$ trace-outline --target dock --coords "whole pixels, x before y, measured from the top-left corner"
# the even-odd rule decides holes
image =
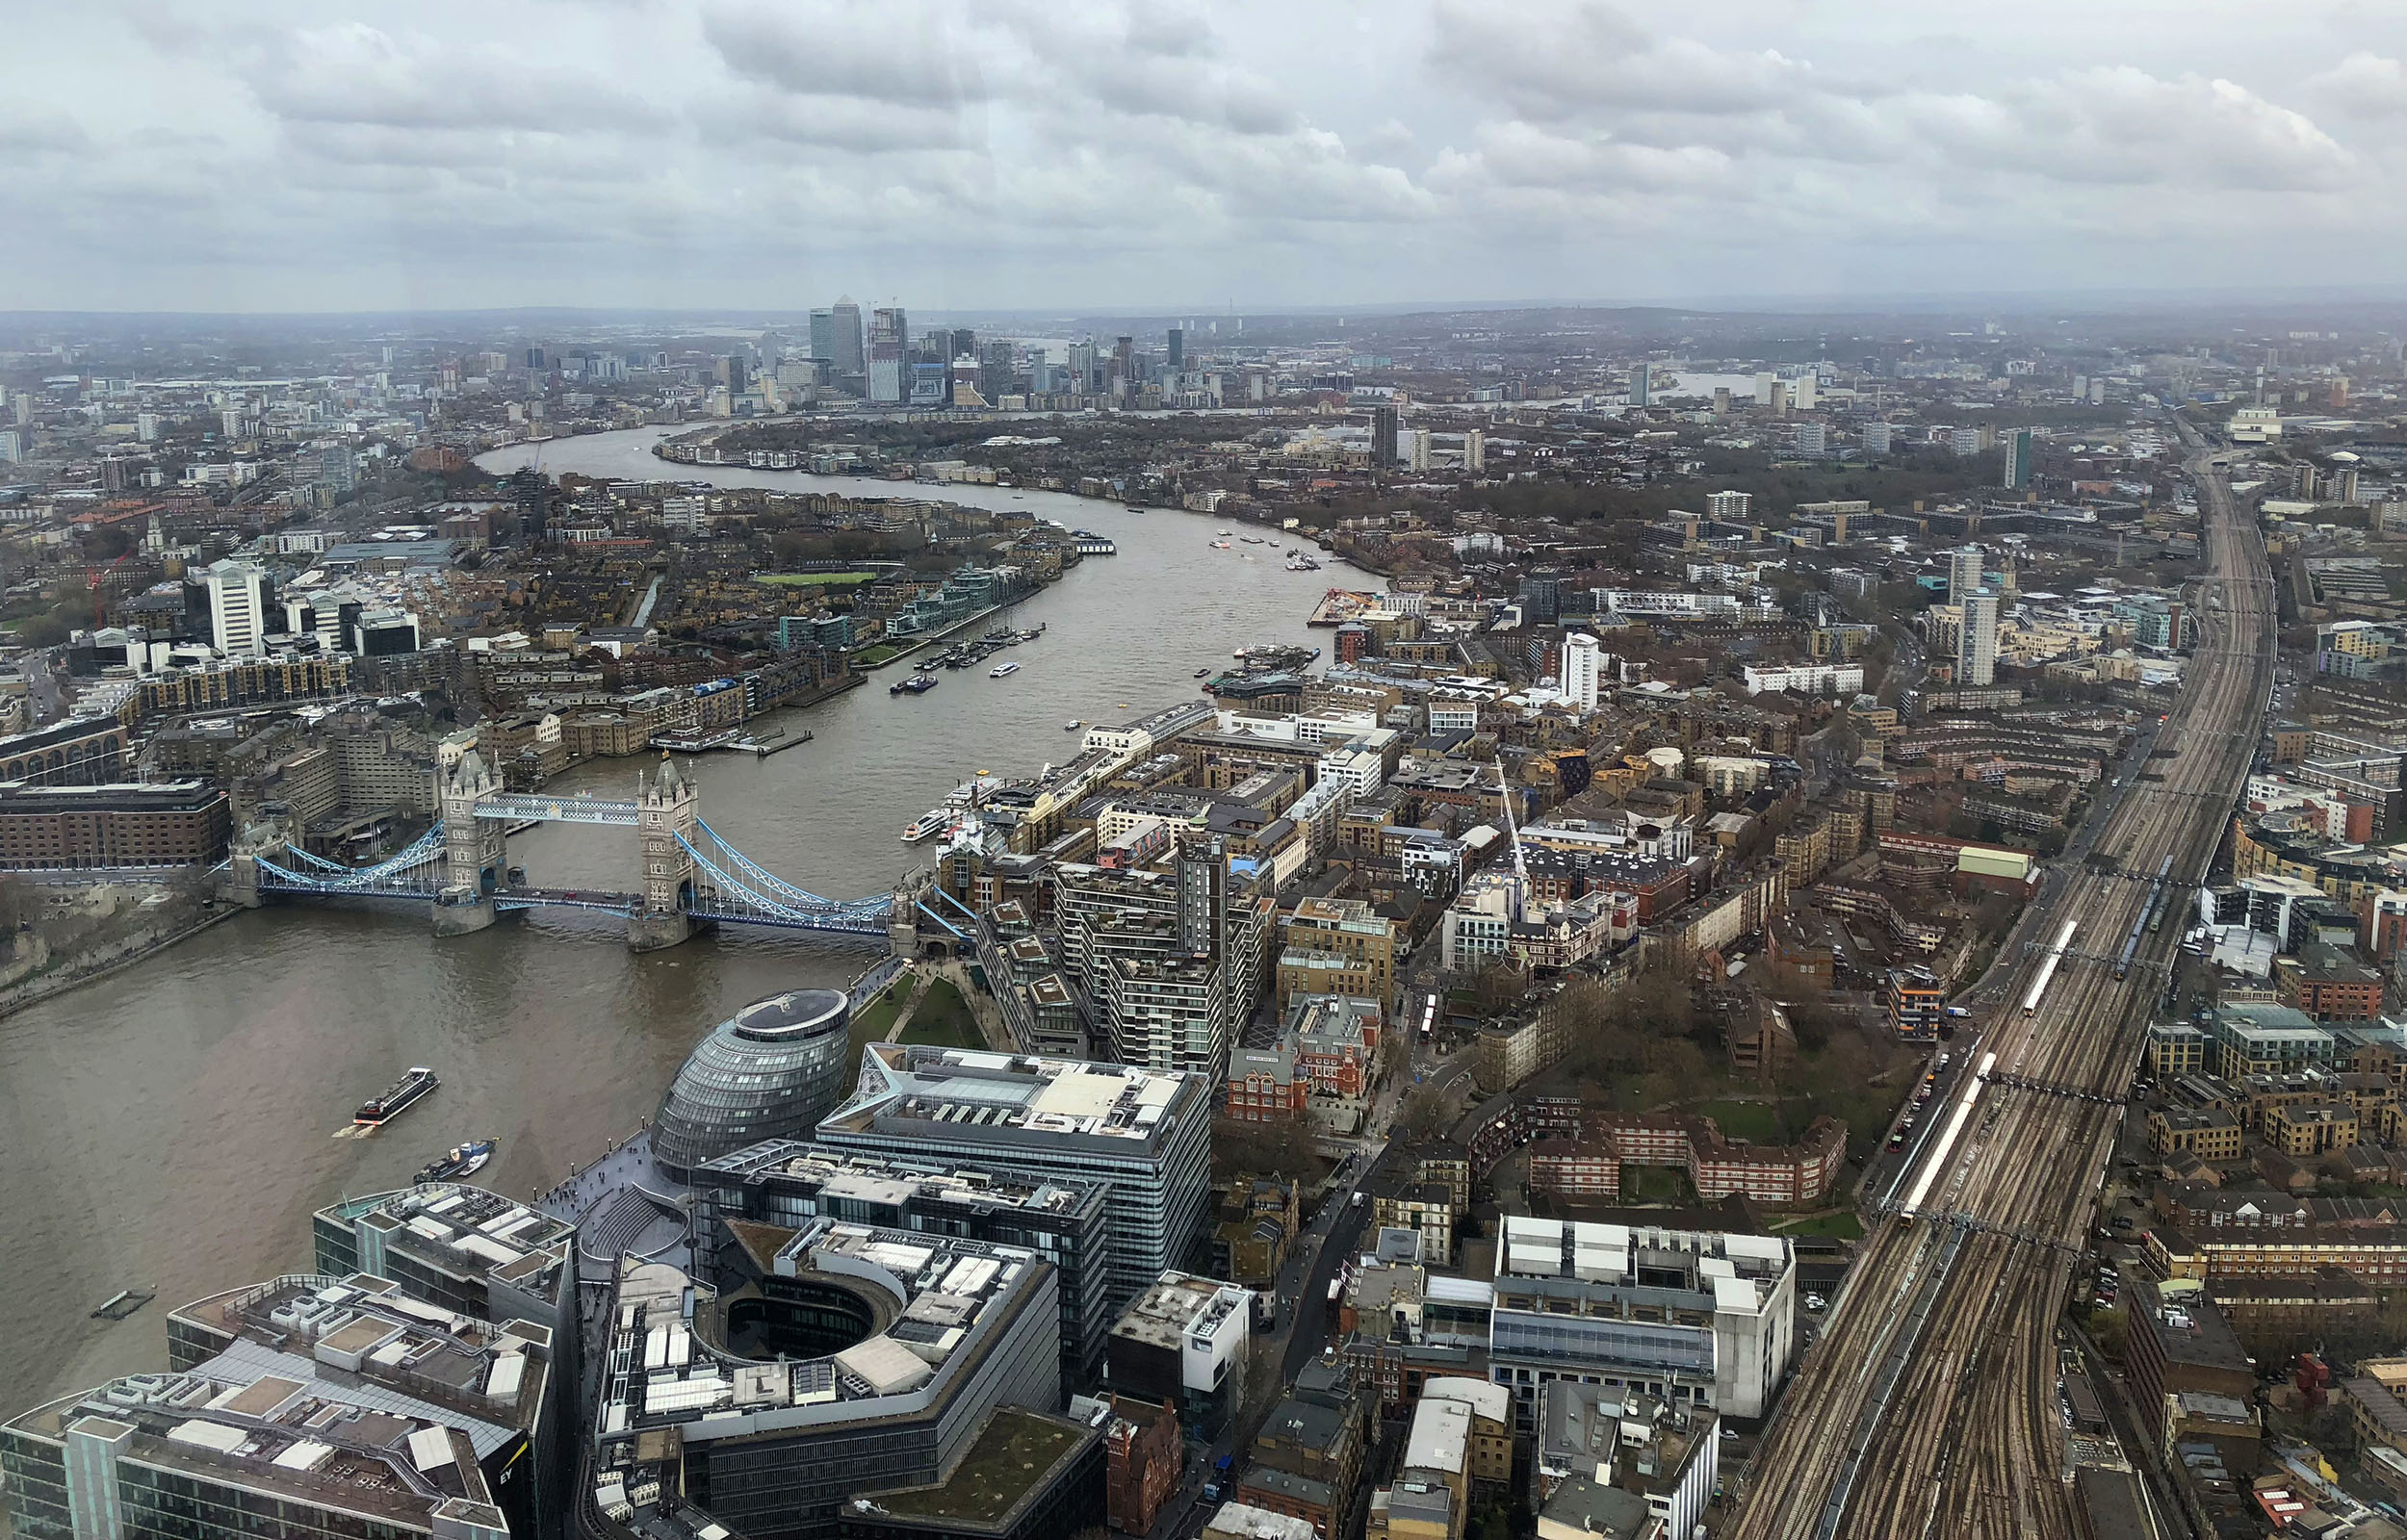
[[[90,1312],[91,1318],[115,1322],[126,1319],[156,1297],[154,1289],[124,1289]]]
[[[1334,628],[1356,620],[1364,611],[1379,607],[1381,596],[1373,592],[1352,591],[1333,588],[1327,591],[1307,621],[1307,626],[1318,628]]]

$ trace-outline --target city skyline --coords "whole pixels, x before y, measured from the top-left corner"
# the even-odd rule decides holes
[[[88,6],[21,35],[0,133],[18,168],[0,200],[19,237],[10,267],[13,302],[28,309],[326,311],[565,305],[801,308],[804,295],[904,295],[929,314],[1073,305],[1193,311],[1425,302],[1651,301],[1947,294],[2349,287],[2387,282],[2400,164],[2388,133],[2407,105],[2407,23],[2345,2],[2293,8],[2273,37],[2232,5],[2187,9],[2178,38],[2143,13],[1866,7],[1823,19],[1747,3],[1694,15],[1647,6],[1423,4],[1381,13],[1087,9],[1068,17],[1013,6],[930,12],[907,29],[859,7],[765,7],[734,0],[587,9],[361,6],[334,18],[262,0],[194,19],[131,5]]]

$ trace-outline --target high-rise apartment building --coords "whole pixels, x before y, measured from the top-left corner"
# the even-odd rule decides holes
[[[1431,431],[1425,428],[1412,429],[1410,438],[1410,469],[1415,473],[1425,474],[1431,469]]]
[[[1080,395],[1092,395],[1098,392],[1096,346],[1090,338],[1070,344],[1067,350],[1067,369],[1072,380],[1072,392]]]
[[[1485,471],[1486,455],[1484,431],[1473,427],[1464,434],[1463,469],[1471,473],[1481,473]]]
[[[1864,424],[1861,435],[1861,447],[1866,455],[1886,455],[1892,451],[1893,429],[1891,424],[1884,422],[1874,422]]]
[[[2032,473],[2033,430],[2028,427],[2006,429],[2001,436],[2000,445],[2004,452],[2000,485],[2006,490],[2020,490],[2030,486]]]
[[[268,620],[268,579],[262,568],[229,559],[213,564],[205,574],[213,647],[227,657],[256,656],[264,653]]]
[[[1165,1270],[1190,1264],[1203,1243],[1208,1211],[1211,1100],[1217,1078],[1126,1065],[877,1042],[865,1049],[858,1090],[816,1131],[819,1146],[917,1162],[933,1160],[1010,1171],[1020,1181],[1048,1176],[1102,1183],[1108,1190],[1109,1305],[1117,1310],[1148,1289]]]
[[[1400,426],[1397,409],[1392,406],[1383,405],[1374,408],[1370,449],[1370,462],[1373,468],[1388,468],[1396,465]]]
[[[1649,363],[1642,362],[1632,367],[1629,373],[1628,398],[1631,405],[1639,407],[1651,405],[1651,367]]]
[[[1719,522],[1745,523],[1748,519],[1751,506],[1751,494],[1734,490],[1722,490],[1707,495],[1707,509],[1709,517]]]
[[[1600,701],[1603,652],[1597,638],[1586,632],[1575,632],[1566,636],[1563,649],[1562,688],[1563,694],[1583,711],[1595,710]]]
[[[1956,683],[1960,686],[1985,687],[1994,683],[1999,608],[1999,597],[1993,593],[1968,594],[1959,604],[1962,614],[1957,640]]]
[[[1252,860],[1230,859],[1217,841],[1198,836],[1183,844],[1169,872],[1056,862],[1050,876],[1065,966],[1094,1006],[1097,1026],[1124,1063],[1222,1076],[1231,1048],[1268,986],[1276,900],[1270,874]]]
[[[1960,603],[1964,597],[1979,591],[1981,587],[1982,554],[1978,546],[1968,546],[1950,552],[1949,584],[1950,602]]]

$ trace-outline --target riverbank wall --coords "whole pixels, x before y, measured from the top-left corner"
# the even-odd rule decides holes
[[[86,951],[61,966],[0,988],[0,1019],[141,962],[212,927],[246,912],[241,906],[223,906],[181,926],[144,929],[107,945]]]

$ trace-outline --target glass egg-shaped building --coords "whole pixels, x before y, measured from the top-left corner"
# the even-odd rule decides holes
[[[701,1164],[769,1138],[809,1139],[819,1120],[841,1101],[852,1084],[848,1033],[849,1000],[842,990],[806,988],[755,1001],[713,1028],[689,1054],[661,1099],[652,1134],[652,1152],[660,1166],[683,1181]]]

